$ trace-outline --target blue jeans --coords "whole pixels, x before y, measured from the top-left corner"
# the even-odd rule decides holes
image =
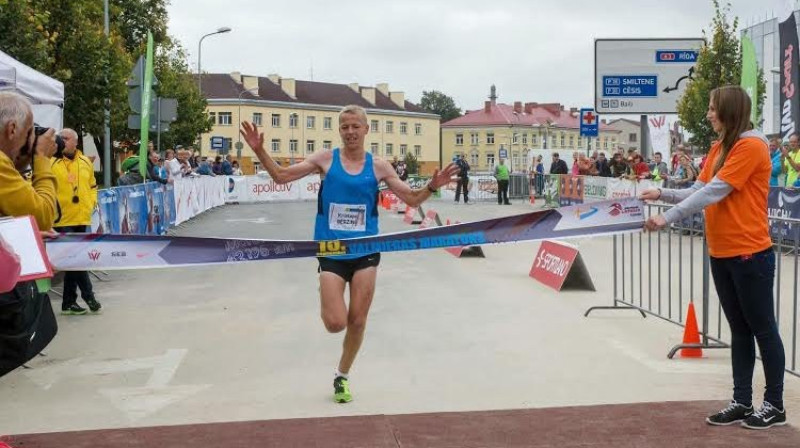
[[[726,258],[710,258],[711,271],[720,301],[731,330],[732,369],[734,386],[734,400],[745,405],[752,404],[752,380],[756,357],[755,342],[757,342],[761,354],[766,381],[766,388],[764,400],[783,410],[783,390],[785,362],[784,347],[778,330],[774,311],[773,294],[775,270],[775,254],[772,248],[756,254]]]

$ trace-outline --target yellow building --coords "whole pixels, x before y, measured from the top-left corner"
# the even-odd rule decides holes
[[[506,154],[507,162],[513,172],[524,172],[530,169],[527,157],[532,150],[534,156],[545,152],[562,151],[561,158],[571,164],[571,152],[580,151],[584,154],[598,150],[608,153],[616,148],[620,132],[609,128],[605,123],[601,123],[598,137],[587,139],[580,136],[579,110],[575,108],[567,110],[559,103],[528,103],[516,102],[512,105],[497,103],[495,91],[492,85],[492,93],[482,109],[467,111],[465,115],[442,124],[442,159],[449,162],[455,157],[464,154],[473,172],[493,170],[502,153]],[[545,158],[545,164],[549,164],[549,158]]]
[[[371,127],[365,143],[367,150],[384,159],[403,158],[406,153],[414,154],[420,162],[420,173],[431,174],[440,165],[440,116],[429,113],[405,99],[404,92],[390,91],[388,84],[378,84],[374,87],[367,87],[356,84],[337,84],[296,80],[273,75],[258,77],[232,73],[228,74],[203,74],[202,79],[202,90],[208,101],[208,113],[213,125],[211,132],[202,135],[201,148],[203,155],[214,156],[220,152],[212,148],[212,136],[216,141],[223,140],[247,175],[259,169],[258,161],[253,152],[240,138],[238,130],[240,121],[252,121],[265,133],[265,147],[276,161],[284,165],[298,162],[314,152],[339,146],[338,113],[344,105],[354,104],[365,107]],[[243,146],[240,152],[235,148],[240,140]]]

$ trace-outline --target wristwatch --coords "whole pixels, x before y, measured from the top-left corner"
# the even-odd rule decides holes
[[[431,187],[430,183],[429,182],[426,186],[427,190],[432,193],[436,193],[438,190]]]

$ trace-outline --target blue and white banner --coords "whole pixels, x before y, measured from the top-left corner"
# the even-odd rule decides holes
[[[325,241],[257,240],[156,236],[69,234],[47,242],[47,252],[51,262],[57,270],[102,270],[169,267],[269,260],[305,257],[348,255],[365,255],[378,252],[404,251],[538,240],[594,236],[635,231],[642,229],[645,219],[644,202],[631,198],[533,212],[519,215],[441,227],[437,227],[345,240]],[[138,207],[139,192],[135,190],[127,196],[128,216],[133,203]],[[142,217],[134,216],[128,220],[142,226]]]

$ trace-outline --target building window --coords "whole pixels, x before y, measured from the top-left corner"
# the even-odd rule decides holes
[[[479,163],[479,155],[478,151],[474,150],[473,150],[470,156],[470,165],[477,167]]]
[[[325,140],[327,141],[323,141],[323,150],[331,150],[332,148],[332,143],[333,142]]]
[[[297,128],[298,126],[298,116],[296,113],[292,113],[289,117],[289,127],[292,128]]]
[[[421,158],[422,152],[421,146],[419,145],[415,145],[414,148],[414,154],[417,159]]]
[[[271,115],[272,127],[275,128],[279,128],[281,125],[281,115],[279,114],[273,114]]]
[[[298,151],[298,140],[294,139],[291,139],[290,142],[290,152],[293,153],[297,153]]]
[[[420,123],[415,123],[415,135],[422,135],[422,124]]]
[[[212,125],[215,125],[216,123],[216,112],[209,112],[209,120]]]
[[[517,167],[521,167],[521,161],[519,152],[514,152],[512,156],[512,164],[511,168],[515,168],[520,169]]]
[[[608,141],[607,137],[605,138],[603,138],[603,149],[608,149]]]
[[[487,133],[486,142],[488,144],[494,144],[495,142],[495,140],[494,133]]]
[[[378,153],[379,147],[378,143],[371,143],[370,148],[370,150],[373,155],[377,155]]]
[[[458,133],[455,137],[455,144],[461,146],[459,145],[463,145],[463,135],[462,133]]]
[[[536,145],[537,147],[537,136],[536,134],[532,134],[531,137],[531,145],[535,147]]]
[[[228,126],[232,124],[232,113],[230,112],[220,112],[218,115],[219,120],[218,124],[221,125]]]
[[[324,117],[323,120],[323,126],[324,130],[331,130],[332,128],[332,117]]]
[[[519,134],[515,133],[513,133],[512,138],[512,144],[518,144],[519,142]]]
[[[262,113],[256,112],[254,113],[253,114],[252,121],[255,126],[262,126]]]
[[[522,135],[522,143],[523,145],[527,145],[528,139],[528,134],[524,133]]]
[[[401,144],[400,147],[400,156],[405,157],[405,156],[407,153],[407,144]]]
[[[632,143],[636,143],[637,141],[637,134],[635,133],[629,133],[629,142]]]
[[[393,121],[386,121],[386,133],[393,133]]]
[[[570,135],[569,138],[569,144],[570,148],[574,148],[574,135]]]
[[[405,122],[400,122],[400,126],[399,130],[400,134],[404,134],[403,135],[407,134],[407,123]]]
[[[479,134],[477,133],[471,133],[471,144],[474,145],[478,145],[479,143]]]
[[[279,139],[272,139],[271,142],[271,151],[274,153],[278,153],[280,152],[281,140]]]
[[[565,135],[566,134],[562,133],[560,135],[560,147],[563,148],[565,147]]]
[[[370,132],[377,133],[379,130],[379,121],[377,120],[371,120],[370,131]]]
[[[491,169],[494,167],[495,163],[495,155],[492,153],[490,153],[486,155],[486,159],[487,167]]]
[[[313,153],[315,150],[315,141],[313,140],[307,140],[306,151],[306,153]]]
[[[393,154],[393,144],[389,143],[387,143],[385,147],[385,155],[388,156],[392,156]]]
[[[314,129],[315,127],[315,116],[308,116],[306,117],[307,121],[307,129]]]

